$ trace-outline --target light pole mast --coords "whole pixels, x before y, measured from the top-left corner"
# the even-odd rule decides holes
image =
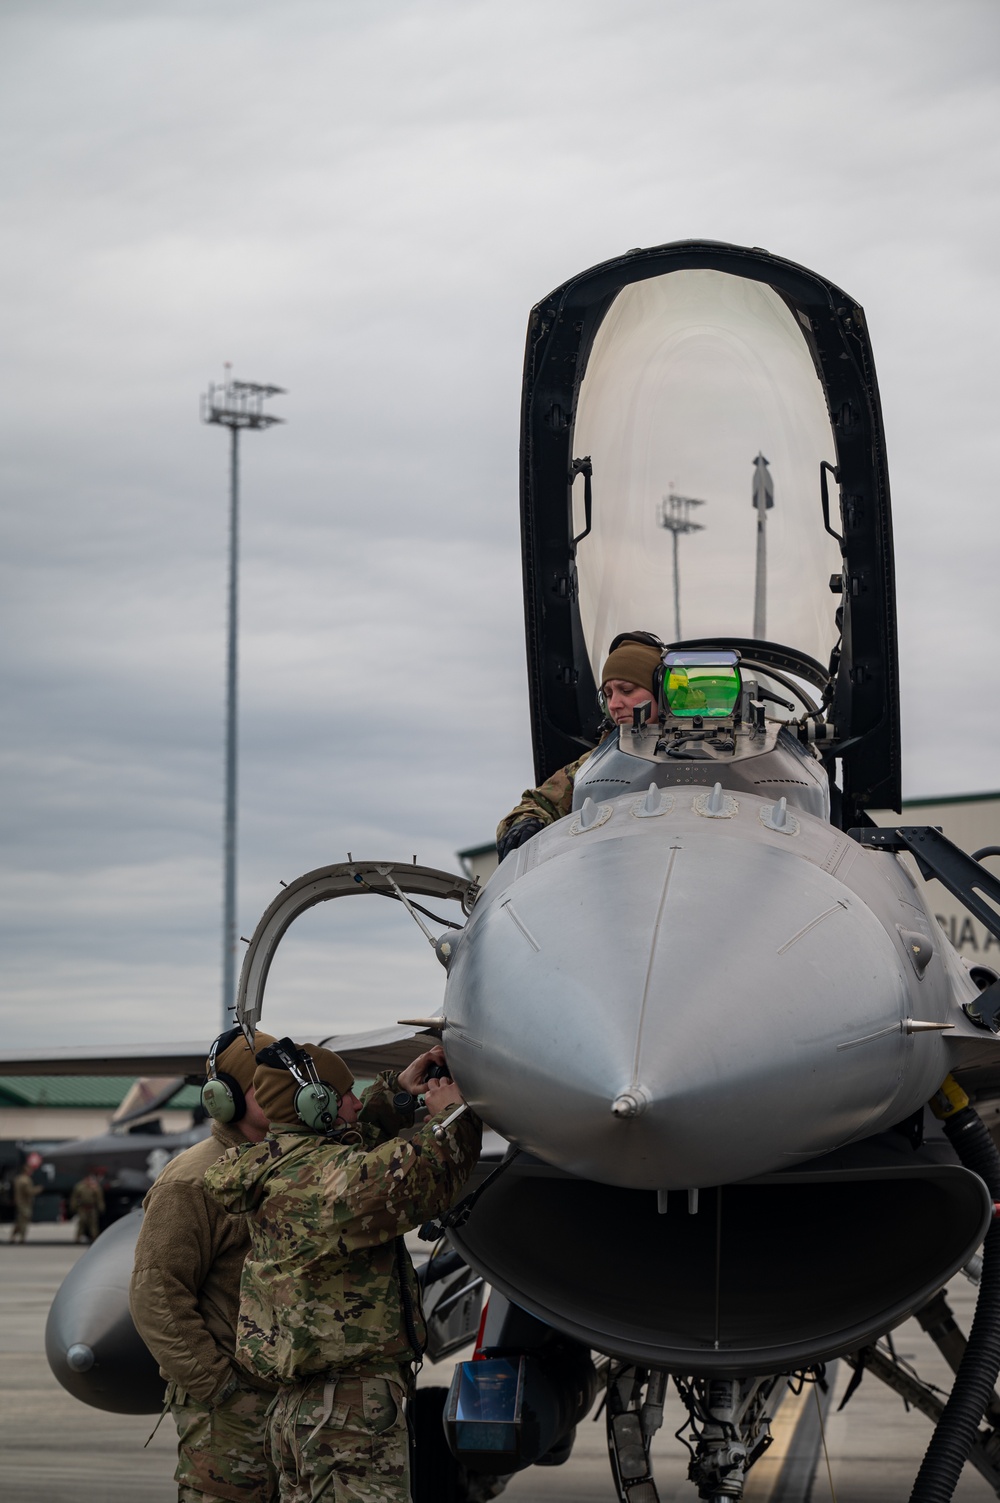
[[[226,689],[223,959],[222,999],[222,1030],[229,1026],[235,1001],[236,949],[237,744],[238,583],[239,545],[239,433],[241,429],[263,429],[284,420],[263,411],[263,401],[283,393],[283,388],[232,380],[227,366],[226,380],[220,387],[211,382],[207,393],[201,397],[201,421],[230,428],[229,547],[228,572],[228,625]]]
[[[753,463],[752,503],[757,515],[755,584],[753,629],[752,635],[755,640],[764,640],[766,635],[766,523],[767,511],[774,506],[773,484],[767,460],[759,451]]]
[[[672,533],[675,641],[681,641],[679,563],[679,536],[704,529],[704,524],[699,524],[691,520],[691,509],[705,504],[704,500],[678,495],[671,491],[661,499],[659,524]]]

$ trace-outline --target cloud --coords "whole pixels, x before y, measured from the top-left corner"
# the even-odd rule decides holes
[[[197,396],[231,359],[237,375],[289,388],[273,405],[288,424],[242,441],[240,927],[246,934],[282,879],[354,850],[454,865],[454,849],[485,839],[531,777],[521,617],[517,507],[518,392],[528,308],[571,273],[631,246],[699,235],[764,245],[833,277],[866,305],[879,364],[894,492],[909,793],[957,792],[995,785],[990,606],[996,533],[993,349],[997,335],[995,6],[847,0],[836,17],[793,0],[710,3],[451,0],[330,7],[317,1],[133,5],[8,4],[0,28],[0,131],[7,212],[0,230],[5,292],[0,388],[8,432],[0,561],[6,1003],[10,1044],[60,1034],[110,1038],[214,1030],[219,986],[226,436],[198,423]],[[419,936],[391,915],[352,920],[338,952],[336,1010],[359,1024],[392,1019],[396,994],[440,983]],[[952,722],[927,695],[945,672],[961,707],[961,757]],[[325,942],[318,929],[288,1007],[319,1008],[307,977]]]

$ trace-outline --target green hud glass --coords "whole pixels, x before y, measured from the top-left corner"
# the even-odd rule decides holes
[[[663,695],[668,712],[676,718],[705,718],[714,719],[732,716],[739,700],[742,684],[739,668],[739,654],[731,650],[709,651],[671,651],[664,654]]]

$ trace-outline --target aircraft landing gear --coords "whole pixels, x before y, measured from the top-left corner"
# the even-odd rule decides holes
[[[769,1416],[766,1412],[767,1401],[780,1380],[774,1377],[737,1379],[675,1379],[690,1418],[692,1459],[689,1468],[689,1478],[697,1485],[699,1498],[710,1503],[729,1503],[742,1497],[746,1473],[770,1443]]]
[[[649,1450],[653,1436],[662,1424],[664,1399],[668,1377],[667,1372],[630,1367],[612,1368],[609,1376],[606,1405],[608,1442],[612,1469],[620,1503],[659,1503],[659,1496],[653,1479]]]
[[[688,1476],[697,1485],[699,1498],[709,1503],[729,1503],[742,1497],[747,1471],[770,1444],[768,1401],[781,1379],[777,1377],[730,1379],[685,1378],[674,1375],[674,1381],[689,1414],[690,1437],[686,1442],[692,1455]],[[620,1503],[659,1503],[649,1452],[652,1439],[662,1424],[667,1372],[624,1366],[610,1369],[607,1394],[607,1431],[612,1470]]]

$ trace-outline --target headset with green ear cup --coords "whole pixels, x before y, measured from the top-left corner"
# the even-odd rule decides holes
[[[259,1063],[271,1068],[286,1068],[299,1087],[294,1098],[293,1107],[302,1124],[315,1132],[331,1135],[337,1128],[336,1118],[341,1099],[335,1089],[320,1080],[313,1060],[307,1051],[300,1049],[290,1038],[284,1038],[261,1050],[256,1057]]]
[[[211,1047],[207,1063],[207,1079],[201,1093],[201,1103],[207,1114],[214,1120],[224,1125],[240,1121],[246,1113],[246,1098],[240,1083],[230,1074],[217,1070],[217,1057],[225,1052],[238,1037],[243,1036],[243,1029],[237,1025],[216,1038]]]

